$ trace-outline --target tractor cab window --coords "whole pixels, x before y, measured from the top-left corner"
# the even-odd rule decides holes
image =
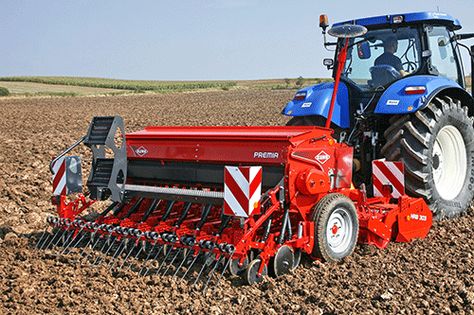
[[[398,79],[404,76],[417,71],[420,66],[420,57],[421,47],[418,29],[409,27],[402,27],[397,29],[389,29],[373,30],[366,33],[363,37],[359,37],[351,40],[345,67],[345,69],[342,75],[344,79],[349,80],[363,90],[374,90],[383,88]]]
[[[427,30],[429,46],[431,53],[431,65],[434,72],[439,75],[450,79],[457,82],[459,78],[457,65],[452,44],[450,40],[450,35],[445,27],[439,26],[428,26]]]

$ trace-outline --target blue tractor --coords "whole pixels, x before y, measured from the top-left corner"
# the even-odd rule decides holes
[[[372,171],[372,161],[384,158],[389,161],[403,161],[405,170],[405,189],[409,195],[425,198],[435,217],[439,219],[457,216],[467,210],[474,196],[474,98],[467,90],[460,49],[467,48],[473,60],[474,45],[470,49],[461,41],[474,38],[474,34],[459,34],[461,22],[446,13],[420,12],[363,18],[334,24],[329,35],[336,35],[342,26],[364,26],[364,33],[330,42],[326,41],[327,17],[323,14],[320,19],[326,49],[335,49],[335,59],[324,59],[324,65],[333,70],[333,76],[337,81],[336,69],[340,68],[340,85],[334,82],[317,84],[299,90],[283,111],[283,115],[292,116],[287,125],[313,125],[324,126],[328,119],[337,139],[354,147],[354,185],[370,182]],[[333,92],[336,97],[334,107],[330,106]],[[340,53],[345,48],[345,58],[341,60]]]

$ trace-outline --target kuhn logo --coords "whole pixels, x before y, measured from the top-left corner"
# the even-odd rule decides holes
[[[140,156],[141,157],[147,154],[148,152],[148,150],[144,147],[142,146],[138,148],[135,151],[136,155]]]
[[[323,164],[327,162],[330,158],[329,154],[328,154],[324,151],[322,151],[316,155],[315,158],[319,163]]]
[[[271,159],[277,159],[279,157],[279,153],[277,152],[254,152],[253,158]]]

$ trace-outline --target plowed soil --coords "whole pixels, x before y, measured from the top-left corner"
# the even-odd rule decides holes
[[[286,120],[279,113],[283,105],[293,94],[288,91],[227,91],[160,95],[0,100],[0,291],[0,314],[57,313],[156,313],[218,314],[225,313],[257,313],[272,314],[291,313],[314,314],[361,313],[396,313],[407,314],[474,313],[474,212],[450,221],[436,222],[427,239],[408,244],[394,243],[383,251],[367,246],[358,246],[353,256],[337,265],[306,261],[292,274],[251,287],[242,285],[229,276],[205,293],[191,289],[188,283],[166,277],[154,276],[139,277],[135,272],[111,273],[105,266],[95,267],[80,264],[77,254],[60,255],[58,250],[38,251],[31,248],[31,242],[45,226],[45,217],[54,211],[49,202],[51,187],[48,166],[51,157],[85,134],[90,119],[95,115],[123,115],[129,132],[147,125],[282,125]]]

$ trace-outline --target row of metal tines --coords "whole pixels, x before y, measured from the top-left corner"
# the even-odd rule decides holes
[[[69,253],[71,249],[75,248],[79,250],[81,260],[88,261],[94,266],[98,265],[109,257],[108,268],[115,271],[135,270],[140,275],[144,276],[152,274],[170,275],[191,281],[196,286],[201,278],[203,284],[203,290],[206,290],[211,279],[215,278],[218,284],[234,257],[235,249],[234,244],[220,243],[203,239],[198,240],[192,235],[179,236],[172,232],[142,231],[136,228],[124,227],[119,225],[103,224],[78,218],[73,220],[51,216],[46,220],[53,229],[50,234],[47,228],[36,243],[36,249],[47,249],[62,245],[61,255]],[[207,268],[208,274],[203,281],[201,277]],[[141,266],[137,265],[141,262]]]

